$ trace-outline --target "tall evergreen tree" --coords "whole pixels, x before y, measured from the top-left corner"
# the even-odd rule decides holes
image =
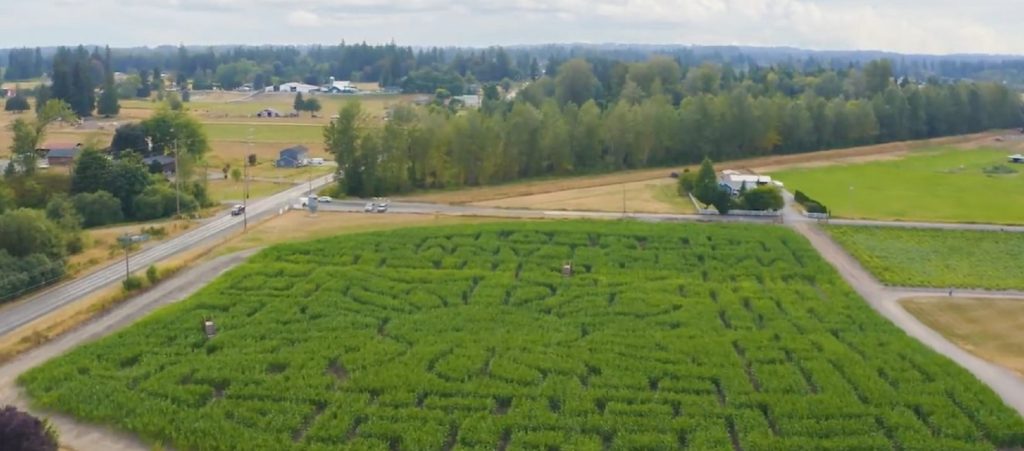
[[[102,115],[107,117],[111,116],[115,116],[119,113],[120,107],[116,88],[115,88],[113,72],[110,65],[110,49],[108,45],[106,52],[104,63],[105,75],[105,79],[103,87],[103,91],[98,103],[97,112]]]

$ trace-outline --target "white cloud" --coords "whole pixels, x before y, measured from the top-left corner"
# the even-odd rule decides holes
[[[727,0],[89,0],[0,0],[8,10],[23,12],[18,21],[9,21],[0,35],[0,46],[75,44],[82,41],[119,46],[147,44],[302,43],[332,43],[340,41],[396,42],[407,45],[471,45],[476,46],[565,42],[598,42],[788,46],[819,49],[873,49],[917,53],[1024,53],[1024,30],[1005,9],[1006,0]]]
[[[322,22],[319,16],[313,13],[303,10],[297,10],[290,13],[287,18],[288,25],[303,27],[318,27],[322,25]]]

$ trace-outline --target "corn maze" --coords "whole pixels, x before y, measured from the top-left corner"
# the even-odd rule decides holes
[[[988,450],[1024,446],[1024,421],[968,373],[909,338],[871,311],[800,236],[774,226],[558,222],[461,226],[348,236],[269,248],[188,299],[111,336],[75,350],[23,375],[20,381],[37,404],[140,434],[147,440],[181,449],[532,450]],[[208,339],[200,325],[205,318],[216,321],[217,335]],[[561,270],[572,263],[571,277]]]

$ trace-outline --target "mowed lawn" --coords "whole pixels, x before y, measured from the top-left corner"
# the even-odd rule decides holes
[[[849,218],[1014,224],[1024,223],[1024,165],[1007,164],[1008,150],[985,149],[969,150],[940,149],[913,153],[899,160],[788,170],[770,174],[783,182],[790,191],[800,190],[829,207],[835,216]],[[984,169],[1003,164],[1017,173],[996,175],[986,173]]]
[[[209,123],[203,124],[209,139],[216,141],[242,141],[288,143],[318,143],[323,142],[323,126],[315,124],[296,124],[274,123],[269,121],[265,123]]]
[[[992,289],[1024,289],[1024,233],[898,228],[890,227],[827,226],[828,233],[884,284],[900,286],[977,288]]]

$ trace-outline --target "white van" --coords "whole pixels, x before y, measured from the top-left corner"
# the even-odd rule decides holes
[[[309,164],[315,166],[320,166],[324,165],[325,162],[323,158],[312,158],[309,160]]]

